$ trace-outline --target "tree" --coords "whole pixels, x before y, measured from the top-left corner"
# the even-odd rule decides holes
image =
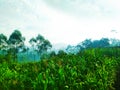
[[[4,34],[0,34],[0,54],[4,56],[5,55],[6,55],[8,48],[7,38]]]
[[[36,46],[37,42],[35,38],[31,38],[29,41],[29,42],[31,45],[33,50],[35,51]]]
[[[110,45],[109,40],[108,38],[103,38],[99,40],[95,40],[92,42],[92,46],[93,48],[100,47],[106,47]]]
[[[4,42],[5,41],[7,41],[7,37],[3,34],[0,34],[0,44]]]
[[[108,38],[104,38],[100,39],[100,46],[103,47],[108,47],[110,45],[109,40]]]
[[[82,47],[85,48],[91,48],[92,47],[92,43],[91,39],[87,39],[82,42]]]
[[[23,46],[25,39],[26,38],[22,37],[22,35],[20,31],[18,30],[16,30],[10,35],[9,40],[9,44],[16,45]]]
[[[76,46],[77,48],[78,50],[79,48],[79,51],[90,48],[97,48],[102,47],[106,47],[110,46],[110,40],[107,38],[103,38],[99,40],[94,40],[92,41],[91,39],[87,39],[83,41]]]
[[[36,50],[39,54],[41,58],[44,54],[46,54],[48,50],[52,48],[52,46],[49,40],[45,39],[42,35],[38,34],[39,35],[35,38],[31,38],[29,42],[32,46],[33,48],[34,46],[34,50]]]
[[[32,54],[34,61],[35,59],[35,57],[36,45],[37,42],[35,38],[34,37],[30,39],[29,42],[31,44],[32,48]]]
[[[59,50],[57,55],[60,57],[63,57],[68,54],[63,50]]]
[[[48,49],[52,48],[52,46],[50,42],[41,35],[40,34],[36,37],[37,45],[37,50],[39,53],[40,54],[46,53]]]
[[[0,34],[0,50],[2,50],[6,49],[7,45],[8,46],[7,42],[7,38],[4,34]]]
[[[36,39],[35,38],[31,38],[29,41],[29,43],[33,46],[35,46],[36,42]]]
[[[17,53],[21,50],[19,49],[23,49],[24,45],[25,38],[24,38],[19,30],[14,30],[14,31],[10,36],[8,41],[9,47],[9,52],[13,54],[15,60],[17,57]]]
[[[51,51],[50,53],[50,57],[52,57],[56,56],[56,52],[55,51]]]

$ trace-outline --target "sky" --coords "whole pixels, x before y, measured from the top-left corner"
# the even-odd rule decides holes
[[[84,40],[87,38],[95,39],[99,39],[103,37],[113,38],[117,38],[120,39],[120,0],[0,0],[0,33],[2,33],[8,36],[16,29],[20,30],[22,34],[22,35],[26,37],[26,43],[28,44],[29,39],[38,35],[39,34],[41,34],[53,44],[64,44],[69,45],[67,44],[75,45]]]

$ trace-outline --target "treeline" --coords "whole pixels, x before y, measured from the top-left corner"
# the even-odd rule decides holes
[[[87,39],[81,42],[75,46],[68,45],[67,49],[66,47],[66,52],[71,53],[78,53],[80,51],[87,49],[93,48],[97,48],[110,47],[120,47],[120,40],[118,39],[112,38],[108,39],[110,38],[102,38],[99,40],[95,40]]]
[[[50,41],[46,39],[41,35],[39,33],[37,37],[32,37],[29,41],[29,42],[31,45],[31,47],[30,48],[25,45],[25,36],[24,38],[19,30],[15,30],[10,36],[8,39],[4,34],[0,34],[0,48],[1,54],[7,55],[7,57],[12,58],[15,60],[17,59],[18,53],[24,53],[30,51],[31,48],[32,52],[32,53],[37,52],[38,55],[41,56],[45,54],[45,52],[46,54],[48,50],[52,48],[52,46],[50,42],[48,42]]]
[[[32,47],[27,47],[25,44],[25,36],[24,38],[19,30],[14,30],[14,32],[12,32],[12,33],[9,37],[8,39],[4,34],[0,34],[0,54],[4,55],[5,57],[13,59],[14,61],[19,60],[25,60],[23,59],[30,60],[38,60],[51,57],[51,56],[55,56],[56,54],[56,52],[55,51],[51,51],[52,45],[50,41],[45,38],[43,38],[45,37],[39,34],[35,37],[32,37],[29,41],[29,42],[31,46]],[[95,40],[87,39],[81,42],[75,46],[68,45],[65,50],[59,50],[57,54],[62,54],[60,53],[65,54],[63,53],[70,54],[75,54],[83,50],[91,48],[95,48],[110,47],[120,47],[120,40],[116,39],[113,39],[103,38],[99,40]]]

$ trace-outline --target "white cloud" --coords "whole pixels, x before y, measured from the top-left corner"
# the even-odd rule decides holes
[[[48,3],[48,5],[50,5],[56,8],[60,9],[64,11],[72,14],[78,16],[85,18],[104,18],[102,17],[107,18],[116,17],[116,16],[118,17],[120,14],[119,12],[120,8],[120,1],[118,0],[57,0],[57,3],[56,0],[43,0],[47,2],[45,3]],[[118,13],[119,15],[117,15]]]
[[[118,4],[119,2],[111,0],[92,0],[92,2],[89,1],[91,0],[87,0],[80,2],[78,1],[80,0],[76,0],[76,2],[73,1],[66,6],[68,12],[63,10],[60,10],[56,8],[51,7],[42,0],[23,0],[19,1],[15,1],[14,5],[12,1],[13,6],[15,5],[19,6],[15,9],[14,7],[13,11],[9,11],[11,12],[5,11],[7,12],[0,15],[1,19],[0,24],[2,29],[0,31],[1,33],[10,34],[13,30],[17,28],[20,29],[23,34],[27,39],[27,41],[32,37],[36,36],[39,33],[46,37],[47,38],[53,43],[61,43],[74,44],[78,43],[86,38],[94,38],[98,39],[102,37],[115,37],[119,38],[120,28],[120,19],[118,19],[117,11],[119,11],[120,6],[115,4]],[[110,32],[113,28],[119,32],[116,35]],[[53,3],[62,4],[60,1],[60,0],[56,0],[58,1]],[[6,9],[5,10],[9,9],[10,7],[6,5]],[[12,12],[12,16],[14,13],[14,17],[11,17],[11,13]],[[66,0],[66,2],[70,2],[67,0]],[[65,6],[67,4],[64,4],[64,8]],[[19,4],[21,1],[21,5]],[[83,13],[82,15],[80,14]],[[1,12],[1,8],[0,10]],[[10,13],[10,17],[9,15]]]

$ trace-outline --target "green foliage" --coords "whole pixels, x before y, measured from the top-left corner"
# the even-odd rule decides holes
[[[48,50],[52,48],[52,46],[49,40],[45,39],[42,35],[38,34],[39,35],[35,38],[31,38],[29,42],[32,46],[33,50],[38,52],[40,55],[40,57],[43,57],[41,59],[47,56],[44,55],[46,54]]]
[[[93,49],[85,50],[81,52],[76,55],[72,54],[68,54],[68,55],[64,53],[63,52],[53,57],[51,57],[47,60],[42,60],[39,62],[20,63],[14,62],[9,63],[5,62],[2,62],[0,65],[0,90],[113,90],[117,89],[118,85],[120,85],[120,84],[117,80],[119,79],[117,77],[119,73],[116,72],[119,71],[120,59],[120,49],[118,48],[95,48],[97,49]],[[2,58],[1,55],[0,58]]]
[[[7,41],[7,37],[3,34],[0,34],[0,45],[5,42]]]
[[[17,54],[21,49],[21,51],[26,48],[23,47],[25,47],[24,43],[25,39],[26,38],[22,37],[22,35],[20,31],[19,30],[15,30],[10,36],[8,40],[7,41],[7,37],[5,35],[1,34],[0,35],[0,54],[2,54],[8,56],[12,55],[14,60],[18,59],[17,58]]]
[[[6,51],[7,43],[7,38],[4,34],[0,34],[0,51]]]
[[[67,55],[67,53],[65,51],[61,50],[59,50],[57,55],[62,58],[65,58],[63,57]]]
[[[11,44],[15,44],[13,45],[18,44],[19,44],[25,40],[24,36],[23,38],[21,32],[18,30],[14,30],[14,31],[10,36],[8,42]]]

